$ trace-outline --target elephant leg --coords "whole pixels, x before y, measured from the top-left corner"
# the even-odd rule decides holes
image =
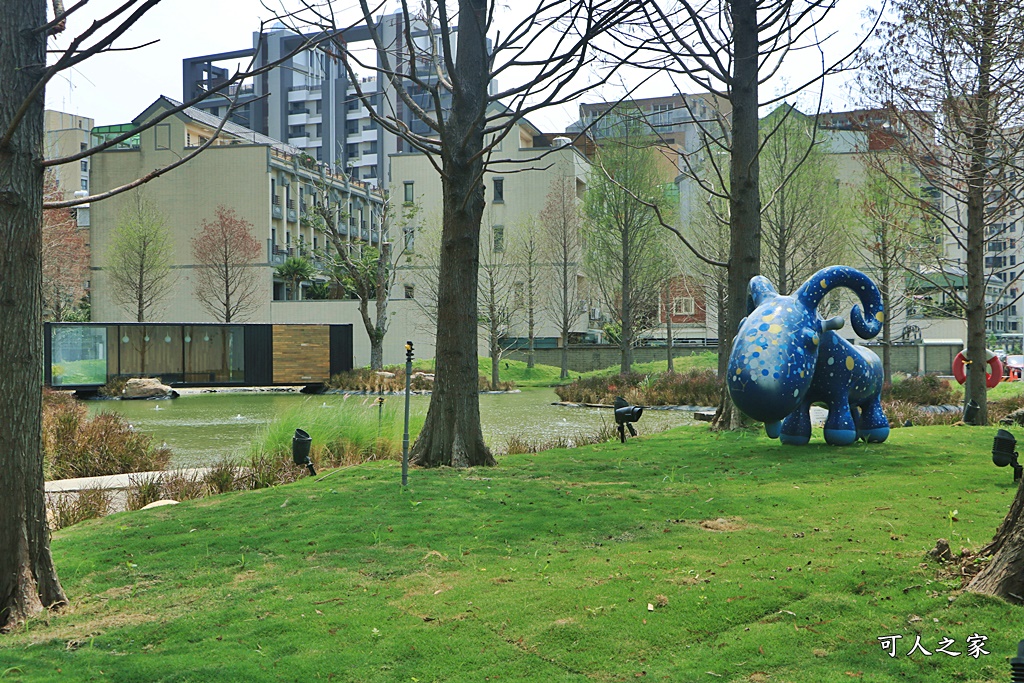
[[[869,443],[880,443],[885,441],[889,435],[890,426],[882,408],[880,396],[875,396],[861,406],[861,422],[858,432],[858,437]]]
[[[780,436],[779,436],[781,443],[789,445],[805,445],[809,442],[811,433],[811,424],[809,412],[810,404],[804,401],[783,421]]]
[[[847,395],[843,395],[829,405],[829,414],[824,427],[824,435],[827,443],[834,446],[849,445],[856,441],[858,435],[856,426],[850,408]]]
[[[782,425],[781,421],[774,421],[770,422],[766,422],[764,423],[766,434],[769,438],[774,439],[779,438],[781,426]]]

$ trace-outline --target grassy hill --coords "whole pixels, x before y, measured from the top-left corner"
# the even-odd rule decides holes
[[[272,489],[244,492],[83,523],[55,533],[53,552],[73,607],[0,639],[0,681],[622,681],[639,679],[678,681],[1004,681],[1024,628],[1024,608],[959,592],[960,580],[925,554],[939,536],[951,538],[954,549],[979,546],[992,537],[1014,494],[1011,472],[991,465],[992,428],[944,427],[896,429],[887,444],[829,448],[816,441],[806,448],[784,447],[752,431],[717,435],[693,426],[619,443],[505,458],[493,469],[411,471],[409,491],[401,491],[396,463],[374,463]],[[941,637],[953,638],[952,650],[965,652],[968,635],[985,635],[988,655],[952,657],[935,651]],[[884,652],[877,637],[901,634],[895,659]],[[907,655],[917,635],[932,655]]]

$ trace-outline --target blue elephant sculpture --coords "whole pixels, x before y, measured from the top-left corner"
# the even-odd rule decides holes
[[[841,316],[825,320],[816,308],[827,293],[840,286],[855,291],[862,304],[853,306],[851,317],[854,331],[864,340],[877,336],[885,319],[880,291],[866,275],[852,267],[830,266],[818,271],[791,296],[781,296],[767,279],[757,275],[748,284],[747,317],[742,320],[729,358],[727,386],[734,403],[747,416],[764,422],[767,434],[787,444],[806,445],[811,436],[810,406],[815,403],[826,403],[829,413],[824,428],[824,438],[829,445],[849,445],[859,438],[869,442],[883,442],[889,436],[889,424],[880,404],[884,370],[877,355],[865,347],[851,344],[836,333],[845,323]]]

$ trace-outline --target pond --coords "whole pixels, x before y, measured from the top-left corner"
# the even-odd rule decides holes
[[[135,428],[154,437],[157,443],[166,442],[173,452],[172,466],[202,466],[223,457],[241,457],[262,428],[277,416],[298,406],[306,406],[313,410],[345,400],[341,395],[305,395],[294,393],[262,392],[237,392],[239,393],[187,394],[175,400],[145,401],[86,401],[90,415],[105,411],[123,414]],[[595,433],[604,422],[613,422],[612,412],[608,409],[553,406],[558,397],[551,388],[527,388],[518,393],[480,395],[481,417],[485,440],[492,449],[503,451],[510,436],[523,436],[533,440],[553,439],[559,436]],[[640,434],[661,431],[670,427],[694,423],[692,412],[668,410],[647,410],[637,425]],[[368,410],[375,410],[375,396],[350,396],[347,401],[357,401]],[[412,410],[425,413],[430,396],[412,396]],[[402,396],[387,396],[389,402],[403,402]]]

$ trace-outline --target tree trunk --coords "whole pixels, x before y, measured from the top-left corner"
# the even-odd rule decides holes
[[[674,372],[673,341],[672,318],[671,293],[670,288],[666,286],[665,312],[666,318],[666,336],[667,358],[667,372]]]
[[[0,504],[0,630],[10,629],[48,608],[68,603],[51,558],[45,507],[41,427],[42,404],[40,382],[43,373],[41,233],[42,221],[43,171],[40,164],[43,154],[43,93],[37,95],[9,144],[0,149],[0,232],[5,248],[0,251],[0,277],[7,291],[0,301],[0,365],[4,370],[0,374]],[[0,137],[7,131],[17,110],[39,78],[45,61],[46,34],[35,30],[46,22],[46,8],[43,0],[0,3],[0,93]]]
[[[980,573],[976,575],[966,589],[969,591],[998,597],[1020,604],[1024,604],[1024,513],[1024,487],[1019,486],[1009,512],[998,529],[993,541],[979,551],[979,556],[992,558]]]
[[[631,284],[629,234],[628,230],[621,227],[622,235],[622,274],[621,285],[620,346],[621,352],[620,373],[625,374],[631,372],[633,334],[632,303],[630,293]]]
[[[984,261],[985,247],[985,189],[988,172],[987,160],[991,133],[989,114],[991,91],[991,47],[995,22],[992,5],[986,3],[981,53],[979,62],[978,85],[972,108],[976,124],[971,131],[971,163],[967,185],[967,323],[968,331],[967,358],[972,362],[968,365],[967,400],[977,402],[979,409],[974,425],[988,425],[986,372],[987,362],[985,322],[986,318]]]
[[[746,291],[750,279],[759,273],[761,244],[758,149],[758,33],[755,0],[735,0],[730,3],[735,55],[731,93],[732,115],[732,139],[730,165],[730,241],[727,313],[725,317],[725,333],[719,333],[719,355],[727,358],[731,351],[732,339],[746,313]],[[723,371],[719,376],[723,384],[722,400],[713,424],[716,429],[734,429],[741,420],[725,387],[726,376]]]
[[[459,0],[459,26],[451,113],[444,125],[441,144],[443,211],[442,241],[439,268],[435,382],[424,426],[411,450],[410,461],[415,465],[464,467],[496,464],[484,442],[480,424],[477,351],[477,304],[480,228],[484,206],[483,167],[483,124],[489,81],[485,28],[486,1],[482,0]]]

